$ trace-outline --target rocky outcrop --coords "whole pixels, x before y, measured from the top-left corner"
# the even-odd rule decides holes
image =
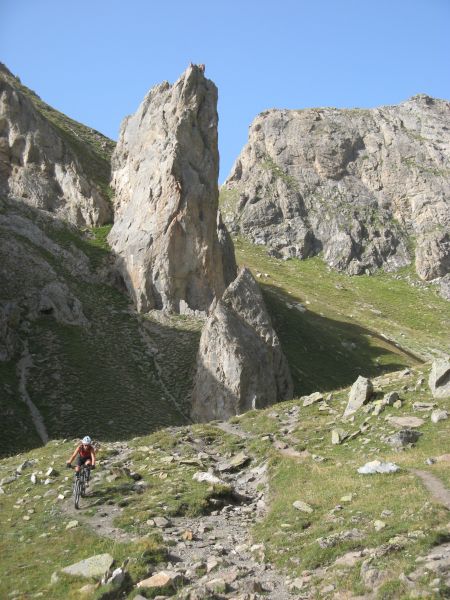
[[[81,157],[90,155],[89,147],[84,145],[75,132],[68,134],[62,126],[58,127],[47,118],[37,108],[33,98],[56,116],[58,113],[43,103],[17,80],[13,76],[4,66],[0,64],[0,191],[4,194],[38,208],[51,212],[56,216],[78,226],[97,226],[111,220],[112,216],[110,207],[99,186],[94,181],[95,173],[88,173]],[[74,151],[77,143],[79,152]]]
[[[197,363],[197,369],[192,402],[192,415],[195,420],[204,421],[215,419],[225,419],[251,409],[263,407],[292,397],[293,389],[290,373],[277,336],[272,326],[258,286],[248,269],[243,269],[215,305],[212,309],[202,333]]]
[[[408,246],[415,244],[415,262],[418,275],[427,280],[443,277],[450,269],[449,203],[450,193],[450,102],[419,95],[399,105],[367,110],[345,110],[329,108],[298,110],[271,110],[260,114],[251,125],[248,142],[240,154],[222,191],[222,198],[227,224],[236,232],[242,233],[255,243],[266,245],[274,256],[306,258],[321,252],[330,266],[353,275],[373,271],[380,267],[389,271],[408,264],[412,258]]]
[[[206,311],[214,298],[219,298],[227,285],[235,276],[234,254],[223,225],[219,222],[220,240],[217,229],[218,189],[217,109],[217,87],[205,77],[202,68],[191,65],[175,84],[163,83],[153,88],[147,95],[135,114],[123,121],[119,141],[113,157],[113,184],[116,193],[115,202],[116,214],[115,223],[109,237],[112,248],[119,257],[118,265],[139,310],[162,309],[174,312]]]

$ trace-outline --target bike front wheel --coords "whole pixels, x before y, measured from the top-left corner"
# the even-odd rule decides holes
[[[75,509],[79,509],[79,503],[81,495],[82,489],[82,483],[79,477],[77,477],[74,483],[74,489],[73,493],[74,497],[74,503]]]

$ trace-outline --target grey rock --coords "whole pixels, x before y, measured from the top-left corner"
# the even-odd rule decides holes
[[[391,406],[393,406],[395,402],[399,401],[399,394],[395,390],[384,395],[383,400],[384,404]]]
[[[402,429],[391,436],[387,438],[387,442],[394,447],[403,447],[412,444],[416,443],[422,434],[418,431],[413,429],[406,429]]]
[[[447,359],[439,359],[433,362],[429,378],[429,386],[434,397],[437,398],[445,398],[450,397],[450,361]]]
[[[197,369],[192,397],[192,415],[195,420],[204,421],[216,419],[225,419],[253,408],[261,408],[282,400],[292,398],[293,387],[288,365],[264,304],[260,290],[249,270],[242,269],[235,281],[231,283],[221,298],[213,306],[202,332],[197,361]]]
[[[323,396],[324,395],[319,392],[314,392],[316,393],[311,394],[308,396],[304,396],[299,399],[303,402],[303,406],[306,407],[311,405],[322,401],[323,400]]]
[[[300,500],[296,500],[293,504],[293,507],[302,512],[308,513],[312,513],[313,509],[310,505],[305,502]]]
[[[112,556],[106,553],[107,554],[96,555],[83,560],[62,569],[62,572],[70,575],[86,577],[101,577],[107,573],[113,564],[114,560]]]
[[[225,472],[234,472],[239,470],[250,462],[251,458],[244,453],[245,452],[240,452],[227,461],[221,462],[216,465],[216,468],[220,473]]]
[[[393,425],[399,428],[413,428],[422,426],[425,422],[424,419],[418,417],[410,416],[399,417],[395,416],[390,416],[386,418],[389,424]]]
[[[351,109],[318,108],[302,110],[269,110],[258,115],[250,127],[248,142],[237,159],[221,193],[225,220],[233,231],[241,233],[257,244],[264,244],[274,256],[306,258],[322,252],[327,263],[334,268],[355,275],[373,271],[380,266],[390,271],[409,263],[411,258],[407,248],[407,238],[413,234],[416,239],[415,268],[422,279],[430,280],[444,276],[450,269],[449,205],[450,187],[448,175],[450,167],[450,102],[419,95],[396,106],[385,106],[374,109]]]
[[[431,414],[431,421],[434,423],[438,423],[439,421],[448,419],[448,413],[447,411],[438,409],[439,410],[434,410]]]
[[[374,460],[367,463],[361,467],[357,469],[358,473],[362,474],[391,473],[398,471],[400,467],[394,463],[386,462],[378,460]]]
[[[0,112],[1,118],[0,141],[0,191],[23,203],[49,212],[61,219],[79,226],[100,226],[112,218],[108,202],[100,188],[86,171],[70,142],[67,141],[67,135],[61,135],[56,127],[38,109],[19,81],[2,65],[0,65]],[[110,142],[100,134],[96,134],[99,139]]]
[[[350,392],[348,402],[343,416],[345,417],[354,413],[365,404],[368,402],[373,392],[373,386],[371,381],[367,378],[360,376],[353,385]]]
[[[338,445],[342,443],[348,436],[348,433],[342,429],[337,428],[332,430],[331,435],[331,441],[333,445]]]
[[[117,266],[139,310],[162,309],[179,313],[206,311],[213,300],[220,297],[236,273],[234,254],[231,241],[218,215],[218,189],[217,185],[219,158],[217,143],[217,89],[198,66],[191,65],[173,85],[165,82],[151,89],[134,115],[126,118],[122,124],[119,140],[112,159],[113,171],[112,183],[115,189],[115,223],[109,235],[109,241],[118,258]]]

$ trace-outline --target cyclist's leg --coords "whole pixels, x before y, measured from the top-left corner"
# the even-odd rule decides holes
[[[79,456],[77,456],[75,470],[78,477],[79,475],[81,467],[81,466],[85,464],[87,460],[87,458],[83,458]]]

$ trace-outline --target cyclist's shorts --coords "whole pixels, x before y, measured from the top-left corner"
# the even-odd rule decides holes
[[[77,466],[81,466],[85,464],[87,462],[85,461],[91,460],[91,457],[82,457],[78,455],[76,459],[76,464]]]

